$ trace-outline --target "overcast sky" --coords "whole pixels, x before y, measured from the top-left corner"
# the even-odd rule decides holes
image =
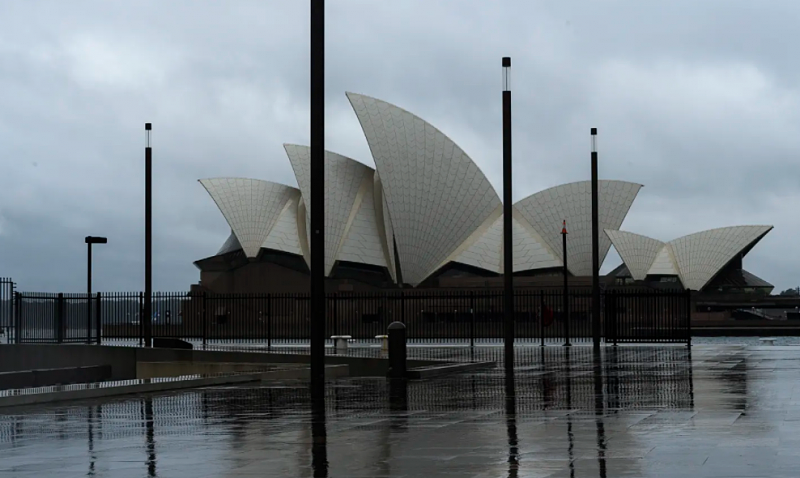
[[[326,148],[374,166],[360,126],[345,96],[345,90],[371,95],[407,109],[442,129],[475,160],[500,194],[502,185],[501,56],[512,56],[515,182],[515,201],[554,184],[589,179],[589,128],[599,128],[600,176],[645,184],[621,229],[665,240],[708,228],[745,224],[768,224],[776,226],[745,259],[745,268],[784,289],[800,284],[797,239],[800,235],[800,130],[799,3],[795,0],[761,2],[733,0],[605,1],[329,0],[326,16]],[[0,275],[13,277],[24,291],[80,291],[85,289],[85,235],[106,235],[110,244],[96,247],[94,286],[101,291],[143,289],[143,123],[154,123],[154,290],[185,290],[200,277],[192,261],[215,254],[230,229],[197,178],[239,175],[297,185],[281,144],[309,142],[309,2],[296,0],[68,1],[2,0],[0,12]],[[606,271],[620,262],[613,250],[603,266]]]

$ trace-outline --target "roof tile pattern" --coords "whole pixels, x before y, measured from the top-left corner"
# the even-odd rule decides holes
[[[501,252],[502,246],[503,223],[502,216],[499,220],[495,220],[473,243],[454,258],[454,261],[460,263],[480,268],[496,273],[500,273],[501,268],[502,256]]]
[[[248,258],[257,257],[260,248],[274,225],[287,202],[297,194],[297,190],[285,185],[261,180],[240,178],[212,178],[199,180],[214,200],[236,236]]]
[[[352,222],[348,228],[337,258],[341,260],[365,264],[387,267],[387,258],[385,254],[384,241],[380,232],[374,205],[374,178],[370,175],[363,180],[356,202],[357,209]]]
[[[446,135],[420,118],[394,105],[362,95],[347,93],[364,132],[381,178],[385,197],[395,234],[404,282],[416,285],[427,277],[481,225],[500,203],[499,198],[487,179],[474,162]]]
[[[513,265],[514,272],[557,267],[562,267],[561,261],[551,253],[548,249],[538,238],[538,234],[522,224],[518,218],[514,216],[512,223]],[[502,274],[504,269],[503,260],[503,228],[504,220],[502,214],[477,240],[457,256],[454,261]]]
[[[564,267],[560,258],[555,256],[543,242],[540,236],[534,231],[523,224],[524,219],[519,219],[515,216],[512,223],[513,239],[513,265],[514,272],[518,272],[530,270],[543,269],[559,267]],[[500,221],[504,219],[501,216]]]
[[[733,226],[704,231],[682,237],[669,242],[675,257],[683,284],[687,289],[700,290],[729,262],[746,248],[759,240],[772,229],[772,226]]]
[[[261,247],[267,249],[276,250],[293,254],[302,255],[302,250],[298,234],[297,220],[298,212],[298,204],[300,197],[300,192],[295,190],[295,195],[286,204],[278,219]]]
[[[326,150],[325,158],[325,276],[329,275],[337,259],[336,255],[344,239],[345,230],[351,213],[356,205],[356,197],[363,181],[367,178],[371,178],[374,170],[354,160]],[[310,178],[310,148],[305,146],[285,144],[284,147],[294,170],[306,207],[307,232],[310,236],[311,195]]]
[[[373,203],[375,206],[376,219],[378,222],[378,227],[383,243],[384,253],[387,258],[387,262],[389,265],[389,271],[392,278],[396,283],[398,281],[397,274],[397,269],[395,261],[394,238],[394,232],[385,198],[383,194],[383,188],[377,170],[374,175],[373,188],[374,198]]]
[[[224,243],[215,255],[221,255],[238,250],[242,249],[242,248],[237,239],[235,233],[231,230],[230,234]]]
[[[649,275],[673,275],[680,276],[672,251],[672,249],[669,244],[665,244],[658,253],[653,263],[647,273]]]
[[[559,259],[563,261],[561,231],[562,220],[566,220],[568,234],[568,268],[575,276],[586,276],[592,273],[591,239],[592,235],[591,212],[591,181],[581,181],[553,187],[534,194],[518,202],[515,207],[537,232]],[[642,185],[633,183],[611,180],[600,180],[599,185],[599,230],[619,229]],[[612,243],[606,235],[601,233],[599,239],[599,249],[601,265]]]
[[[606,229],[605,233],[611,241],[618,253],[629,270],[634,280],[644,280],[659,253],[666,246],[663,242],[638,234],[628,232]]]

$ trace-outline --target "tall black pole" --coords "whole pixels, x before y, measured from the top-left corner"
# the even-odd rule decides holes
[[[502,57],[503,81],[502,101],[503,109],[503,209],[504,219],[503,240],[504,262],[504,328],[505,362],[506,370],[513,370],[514,362],[514,302],[513,279],[513,253],[512,230],[512,143],[510,75],[511,57]]]
[[[325,265],[324,252],[324,160],[325,152],[324,137],[325,133],[324,60],[325,56],[324,43],[324,0],[311,0],[310,5],[310,139],[310,180],[311,184],[310,211],[310,224],[312,233],[310,238],[311,272],[311,379],[312,394],[324,395],[324,370],[325,322],[326,314],[324,269]]]
[[[561,233],[562,237],[563,272],[563,318],[565,325],[565,341],[564,346],[571,346],[570,339],[570,306],[569,297],[568,274],[567,235],[566,222],[564,219]]]
[[[91,333],[92,329],[91,324],[91,301],[92,279],[92,243],[87,240],[87,302],[87,344],[91,344]]]
[[[597,128],[591,128],[591,184],[592,194],[591,198],[592,206],[592,318],[593,346],[597,351],[600,347],[601,335],[600,309],[599,256],[599,216],[598,193],[598,163],[596,139],[597,132]]]
[[[146,138],[145,157],[145,269],[144,314],[143,320],[144,328],[144,343],[145,347],[152,347],[152,326],[151,322],[152,318],[152,160],[151,133],[152,127],[151,123],[145,123]]]

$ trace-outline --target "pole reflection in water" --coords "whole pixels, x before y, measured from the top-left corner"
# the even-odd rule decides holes
[[[325,398],[324,394],[312,392],[312,418],[311,422],[312,442],[312,446],[311,450],[312,456],[312,468],[314,477],[328,477],[327,442]]]
[[[616,409],[620,408],[620,377],[621,371],[619,363],[619,347],[615,346],[611,348],[611,355],[610,366],[605,377],[606,384],[606,397],[608,405],[610,409]]]
[[[599,473],[600,478],[607,478],[605,453],[606,449],[604,423],[603,419],[604,411],[604,398],[603,381],[602,358],[600,349],[595,349],[593,363],[594,377],[595,412],[597,432],[597,442]]]
[[[693,375],[692,350],[691,345],[688,348],[688,354],[687,358],[688,364],[688,374],[689,388],[690,408],[694,411],[694,398]]]
[[[391,414],[390,417],[390,428],[394,431],[407,431],[408,419],[408,383],[406,379],[389,379],[390,407]]]
[[[574,436],[571,409],[572,411],[572,388],[571,365],[571,348],[565,348],[565,359],[566,393],[567,425],[568,450],[570,478],[575,478],[575,468],[574,463],[575,459],[574,454]]]
[[[88,408],[88,448],[90,460],[87,476],[95,476],[95,467],[96,455],[94,451],[94,430],[93,430],[95,418],[94,415],[94,407],[90,406],[86,408]]]
[[[506,420],[509,450],[508,465],[508,478],[518,477],[519,465],[519,448],[516,419],[516,392],[514,370],[507,368],[505,377],[506,407]]]
[[[408,404],[409,400],[408,393],[408,383],[407,379],[401,379],[393,378],[388,380],[389,394],[389,427],[383,429],[384,433],[382,435],[383,442],[382,459],[378,464],[381,472],[381,476],[392,476],[390,464],[392,453],[392,436],[396,433],[406,433],[408,430]]]
[[[143,400],[143,409],[142,413],[144,418],[146,447],[147,461],[146,461],[148,473],[147,477],[156,477],[156,457],[154,435],[154,428],[153,405],[151,397],[148,397]]]
[[[543,405],[543,409],[547,410],[552,403],[552,393],[553,387],[552,385],[550,373],[542,373],[541,378],[541,385]],[[540,361],[542,365],[542,369],[546,371],[546,358],[545,351],[544,347],[540,347]]]

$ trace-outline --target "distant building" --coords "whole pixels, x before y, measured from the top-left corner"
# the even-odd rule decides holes
[[[478,166],[454,142],[428,122],[396,106],[364,95],[347,94],[367,139],[377,170],[334,152],[325,152],[325,273],[330,291],[354,291],[402,287],[500,287],[502,282],[494,278],[503,274],[502,205],[500,198]],[[201,272],[201,281],[194,288],[214,292],[306,292],[309,286],[310,149],[302,145],[284,145],[300,188],[255,179],[221,178],[200,180],[230,225],[231,235],[215,255],[194,262]],[[667,280],[696,291],[746,273],[741,270],[741,257],[770,230],[771,226],[745,226],[719,229],[685,237],[666,243],[619,230],[642,185],[630,182],[603,179],[599,183],[600,255],[602,264],[613,242],[625,263],[603,282],[612,285],[630,280],[645,284]],[[544,189],[513,205],[514,274],[530,285],[556,285],[563,266],[561,227],[565,219],[568,231],[568,270],[575,279],[591,275],[591,190],[589,180]]]
[[[736,226],[708,230],[681,237],[665,243],[645,236],[616,230],[605,230],[623,261],[622,265],[608,275],[616,278],[615,284],[630,283],[645,284],[654,287],[674,287],[677,283],[688,289],[707,292],[750,293],[772,293],[773,285],[743,269],[742,259],[772,228],[772,226]]]

